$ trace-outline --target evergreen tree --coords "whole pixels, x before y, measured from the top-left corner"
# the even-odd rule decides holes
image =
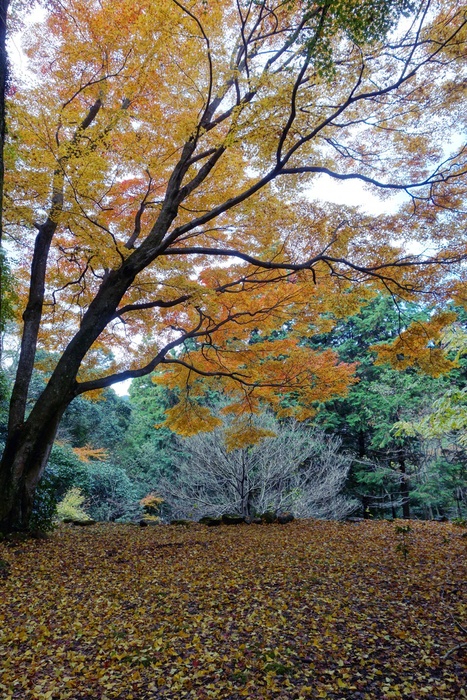
[[[175,397],[161,385],[154,384],[151,375],[135,379],[130,386],[128,405],[131,412],[124,439],[120,442],[120,448],[117,452],[116,459],[132,478],[143,484],[150,490],[162,475],[169,475],[172,468],[172,452],[175,442],[175,437],[171,430],[160,425],[164,421],[165,411],[175,404]]]
[[[422,470],[426,475],[426,454],[420,441],[415,435],[397,434],[393,425],[399,421],[410,421],[423,414],[434,398],[443,394],[453,381],[459,381],[460,369],[447,376],[434,377],[421,373],[410,367],[402,371],[394,369],[388,364],[376,364],[378,343],[391,343],[412,321],[427,321],[430,309],[422,309],[406,303],[396,305],[391,297],[379,296],[361,308],[360,313],[339,322],[330,333],[312,341],[316,344],[336,349],[342,361],[358,362],[357,373],[359,381],[351,388],[347,397],[333,400],[320,407],[317,422],[328,431],[339,434],[346,447],[354,452],[355,458],[348,484],[349,491],[360,499],[365,516],[388,513],[395,517],[401,514],[408,519],[412,514],[411,506],[415,506],[417,514],[424,516],[430,515],[418,493]],[[442,467],[430,463],[430,469],[437,471]]]

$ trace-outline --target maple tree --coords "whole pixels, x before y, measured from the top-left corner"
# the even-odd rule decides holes
[[[430,411],[413,421],[399,421],[397,427],[399,433],[413,436],[418,434],[427,438],[441,437],[445,435],[455,435],[460,445],[466,446],[467,442],[466,428],[467,422],[466,401],[467,393],[466,387],[458,384],[450,387],[430,406]],[[467,337],[464,328],[459,324],[455,324],[444,333],[440,342],[445,347],[454,352],[458,359],[467,355]]]
[[[15,278],[21,295],[21,350],[11,400],[6,443],[0,468],[0,529],[27,528],[36,486],[42,475],[62,413],[75,397],[102,389],[120,380],[142,376],[161,366],[166,369],[164,385],[179,388],[179,403],[167,412],[167,424],[185,434],[215,427],[221,420],[198,402],[205,389],[222,386],[232,399],[231,411],[241,416],[267,400],[280,416],[310,417],[314,402],[346,392],[354,367],[340,362],[331,350],[315,352],[301,344],[305,334],[329,328],[329,313],[340,318],[358,309],[363,297],[379,286],[409,298],[416,294],[460,295],[465,251],[455,234],[464,192],[465,152],[456,138],[465,118],[461,74],[464,64],[466,22],[461,2],[391,0],[282,0],[130,1],[51,0],[41,25],[28,32],[27,48],[32,78],[19,83],[9,103],[5,230],[20,252]],[[396,214],[373,218],[354,210],[313,203],[305,191],[319,174],[335,180],[357,180],[384,193],[408,192],[412,203]],[[25,408],[37,349],[46,346],[50,379],[28,415]],[[410,254],[394,240],[419,239],[428,253]],[[286,338],[273,336],[286,322],[291,328]],[[437,250],[432,246],[441,226],[444,233]],[[446,265],[455,273],[439,282]]]

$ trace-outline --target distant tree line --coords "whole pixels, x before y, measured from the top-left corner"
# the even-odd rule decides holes
[[[357,362],[358,382],[350,388],[348,395],[316,406],[315,420],[300,424],[290,420],[280,421],[266,410],[252,421],[264,435],[257,438],[257,444],[236,446],[228,443],[229,420],[226,416],[222,427],[190,437],[180,437],[163,425],[165,411],[176,403],[177,394],[145,376],[134,380],[127,396],[121,397],[107,388],[96,402],[77,397],[64,414],[43,483],[36,499],[35,513],[39,523],[53,516],[55,505],[74,487],[83,493],[86,512],[96,520],[125,520],[138,517],[140,500],[151,491],[164,496],[163,514],[166,519],[235,513],[249,516],[268,510],[290,510],[298,517],[341,518],[352,512],[362,517],[467,518],[467,447],[464,432],[451,423],[441,424],[439,430],[417,430],[416,425],[432,414],[433,406],[454,394],[462,396],[467,386],[467,364],[456,347],[457,367],[447,374],[434,377],[410,367],[398,371],[387,363],[377,364],[377,344],[393,341],[413,318],[427,319],[431,311],[406,304],[396,306],[390,297],[380,296],[364,306],[358,314],[338,322],[330,333],[302,339],[319,349],[332,347],[344,362]],[[35,372],[30,398],[31,404],[47,379],[47,358],[43,358],[42,369]],[[11,368],[2,376],[3,399],[0,403],[0,425],[5,419]],[[211,391],[203,400],[220,415],[224,397]],[[467,404],[458,400],[456,415],[467,412]],[[467,318],[460,312],[457,327],[462,333]]]

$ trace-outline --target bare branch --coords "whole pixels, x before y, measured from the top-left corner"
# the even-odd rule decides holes
[[[118,309],[116,311],[113,318],[121,318],[125,314],[130,312],[146,310],[153,308],[170,308],[178,305],[190,299],[190,295],[184,295],[172,300],[165,300],[159,299],[152,302],[133,304],[129,304]]]
[[[246,517],[267,511],[292,511],[297,517],[344,518],[355,505],[339,495],[350,465],[351,458],[339,451],[340,442],[324,434],[294,422],[279,424],[270,416],[263,415],[243,426],[274,433],[276,437],[265,437],[257,444],[244,449],[226,449],[225,438],[230,430],[235,430],[235,423],[227,419],[223,427],[210,432],[179,440],[176,454],[175,479],[161,479],[157,486],[158,490],[173,510],[173,517],[198,518],[202,515],[220,516],[225,513],[234,513]]]

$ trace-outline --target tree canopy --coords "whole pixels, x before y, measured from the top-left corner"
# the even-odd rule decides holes
[[[0,475],[0,524],[23,527],[29,517],[32,495],[45,466],[60,418],[73,398],[164,367],[166,387],[179,389],[179,402],[167,412],[167,423],[185,434],[214,427],[220,420],[198,401],[206,389],[225,387],[236,415],[256,409],[266,399],[280,416],[309,417],[316,403],[346,392],[355,369],[329,349],[316,351],[302,343],[306,334],[328,331],[333,321],[358,310],[362,300],[381,288],[409,300],[418,295],[462,299],[465,244],[457,235],[465,189],[465,151],[458,142],[465,119],[463,82],[466,24],[462,3],[394,0],[287,0],[163,2],[66,0],[48,3],[43,20],[28,33],[29,75],[16,80],[8,106],[8,142],[6,148],[5,231],[17,250],[15,272],[20,297],[21,349],[10,409],[8,434]],[[408,202],[395,214],[371,217],[355,209],[313,203],[307,190],[319,175],[333,181],[357,180],[386,194],[404,191]],[[48,349],[50,379],[28,416],[25,407],[38,347]],[[448,319],[443,315],[422,333],[421,349]],[[287,324],[288,336],[273,335]]]

